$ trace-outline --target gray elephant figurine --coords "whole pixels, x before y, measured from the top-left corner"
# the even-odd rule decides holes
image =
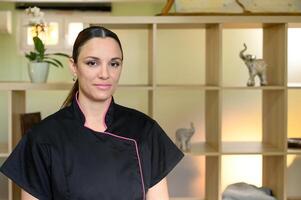
[[[176,143],[179,148],[183,151],[186,152],[190,151],[191,147],[190,140],[193,135],[195,131],[194,125],[191,121],[191,128],[187,129],[188,128],[180,128],[176,130]]]
[[[247,86],[254,86],[255,84],[255,77],[258,76],[260,80],[260,85],[262,86],[267,85],[266,74],[266,69],[267,65],[263,59],[257,59],[255,58],[257,57],[250,54],[246,54],[245,56],[244,52],[248,49],[247,48],[246,44],[244,44],[244,49],[240,51],[239,57],[240,55],[240,57],[244,62],[248,69],[249,73],[249,79],[247,83]]]

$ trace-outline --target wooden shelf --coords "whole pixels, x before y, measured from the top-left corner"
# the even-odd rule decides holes
[[[288,89],[301,89],[301,83],[288,83]]]
[[[222,145],[222,155],[240,155],[245,154],[250,155],[254,154],[265,155],[284,155],[284,152],[268,144],[264,144],[260,142],[223,142]]]
[[[253,87],[241,86],[223,86],[222,89],[227,90],[283,90],[286,88],[283,86],[257,86]]]
[[[199,142],[197,143],[192,143],[191,147],[191,151],[185,154],[188,154],[186,155],[200,156],[204,155],[209,156],[216,156],[220,154],[218,153],[217,149],[215,149],[209,144],[205,142]]]
[[[50,83],[52,82],[46,83],[40,83],[22,82],[0,82],[0,90],[12,90],[16,91],[21,90],[70,90],[72,87],[72,83],[62,83],[64,82],[58,83]]]
[[[159,89],[188,89],[205,90],[218,90],[219,88],[218,86],[214,86],[198,85],[185,85],[181,84],[183,85],[169,84],[171,85],[163,84],[165,85],[161,84],[160,85],[156,85],[156,88]]]
[[[292,154],[301,155],[301,149],[288,148],[287,150],[287,154],[290,154],[288,155]]]
[[[73,84],[73,83],[56,82],[42,83],[21,82],[20,82],[0,82],[0,91],[3,90],[11,90],[15,91],[28,90],[69,90],[72,88]],[[153,90],[153,88],[152,86],[144,85],[123,85],[125,84],[117,86],[121,89],[136,89],[149,90]]]

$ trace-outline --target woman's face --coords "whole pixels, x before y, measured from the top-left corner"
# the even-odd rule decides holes
[[[79,89],[80,93],[89,99],[95,101],[104,101],[112,96],[117,86],[120,77],[122,66],[122,53],[120,48],[117,42],[112,38],[108,37],[106,38],[94,38],[87,41],[81,48],[78,56],[77,63],[72,65],[72,69],[78,78],[79,85]]]

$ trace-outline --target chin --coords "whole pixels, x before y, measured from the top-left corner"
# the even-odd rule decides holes
[[[105,101],[111,98],[112,96],[111,92],[110,94],[105,94],[93,95],[93,99],[96,101]]]

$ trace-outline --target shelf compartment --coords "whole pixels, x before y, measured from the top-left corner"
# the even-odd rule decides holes
[[[204,24],[191,24],[185,25],[175,24],[177,25],[169,24],[158,24],[157,28],[157,32],[156,57],[156,68],[155,79],[157,84],[191,84],[204,85],[205,81],[205,62],[206,58],[205,51],[205,41],[206,35],[205,31]]]
[[[202,199],[214,200],[219,199],[220,183],[220,156],[198,156],[186,155],[183,159],[167,177],[169,184],[169,192],[172,199]]]
[[[146,114],[150,115],[151,114],[151,110],[149,99],[149,95],[148,91],[140,90],[131,91],[133,90],[131,89],[125,89],[121,90],[117,90],[114,95],[114,101],[118,104],[128,107],[136,109]],[[132,95],[127,95],[130,93]]]
[[[299,27],[289,28],[288,31],[288,42],[287,46],[288,50],[287,54],[288,64],[288,86],[296,86],[300,88],[301,82],[301,63],[300,50],[301,41],[300,37],[301,31],[300,25],[299,23]]]
[[[205,142],[205,108],[204,103],[205,99],[205,95],[204,91],[195,90],[191,89],[178,89],[174,90],[156,90],[154,93],[154,119],[157,120],[162,127],[172,140],[175,141],[175,137],[176,131],[180,128],[184,128],[191,129],[191,122],[194,124],[195,132],[191,139],[191,143],[201,142]]]
[[[283,151],[285,150],[287,146],[286,142],[287,128],[287,118],[286,120],[287,112],[286,106],[287,100],[287,94],[285,90],[264,90],[262,96],[262,129],[263,135],[262,139],[263,143],[270,144],[274,146]]]
[[[223,29],[222,33],[223,37],[222,51],[223,53],[222,58],[223,74],[222,79],[223,81],[222,86],[246,86],[249,78],[249,74],[248,69],[244,62],[239,56],[240,51],[244,49],[244,42],[247,46],[247,49],[244,54],[256,55],[256,58],[263,58],[262,48],[263,44],[263,28],[251,28],[243,29]],[[257,76],[255,79],[255,85],[257,86],[261,84]],[[237,38],[234,41],[233,38]],[[269,63],[266,64],[270,65]]]
[[[291,89],[287,91],[288,95],[288,114],[287,137],[290,138],[300,138],[301,140],[301,126],[300,122],[301,108],[300,101],[301,103],[301,91],[296,89]],[[301,152],[301,148],[297,149],[298,148],[292,148],[288,149],[288,151],[289,153],[294,152],[296,153]]]
[[[26,96],[25,103],[26,101],[25,107],[25,111],[23,111],[27,113],[34,112],[41,112],[42,118],[43,119],[48,116],[58,111],[59,110],[68,94],[69,91],[53,90],[49,91],[45,90],[41,91],[28,91],[26,92]],[[47,97],[46,99],[44,98]]]
[[[272,155],[282,155],[285,153],[284,152],[271,145],[267,144],[264,144],[260,142],[223,142],[222,145],[222,154],[225,155],[233,155],[238,154],[236,155],[247,154],[253,154]]]
[[[254,185],[258,187],[262,187],[262,156],[260,155],[224,155],[220,157],[222,157],[221,168],[221,192],[224,192],[226,187],[231,184],[237,183],[240,182],[245,182],[245,183]]]
[[[170,198],[180,197],[184,199],[204,199],[205,195],[205,180],[206,178],[205,173],[207,173],[206,166],[206,160],[205,156],[198,156],[186,155],[181,161],[167,176]],[[210,166],[213,167],[215,166]]]
[[[222,142],[237,142],[258,141],[262,141],[262,104],[261,106],[262,98],[262,91],[258,90],[224,90],[222,93]]]
[[[300,189],[301,181],[301,170],[300,172],[301,166],[301,156],[300,154],[298,155],[288,155],[287,158],[287,186],[286,184],[287,191],[287,198],[288,200],[301,199],[301,193]]]
[[[9,179],[1,173],[0,174],[0,199],[2,200],[6,200],[10,199],[9,196]],[[2,166],[3,162],[4,164],[5,158],[0,158],[0,166]]]

